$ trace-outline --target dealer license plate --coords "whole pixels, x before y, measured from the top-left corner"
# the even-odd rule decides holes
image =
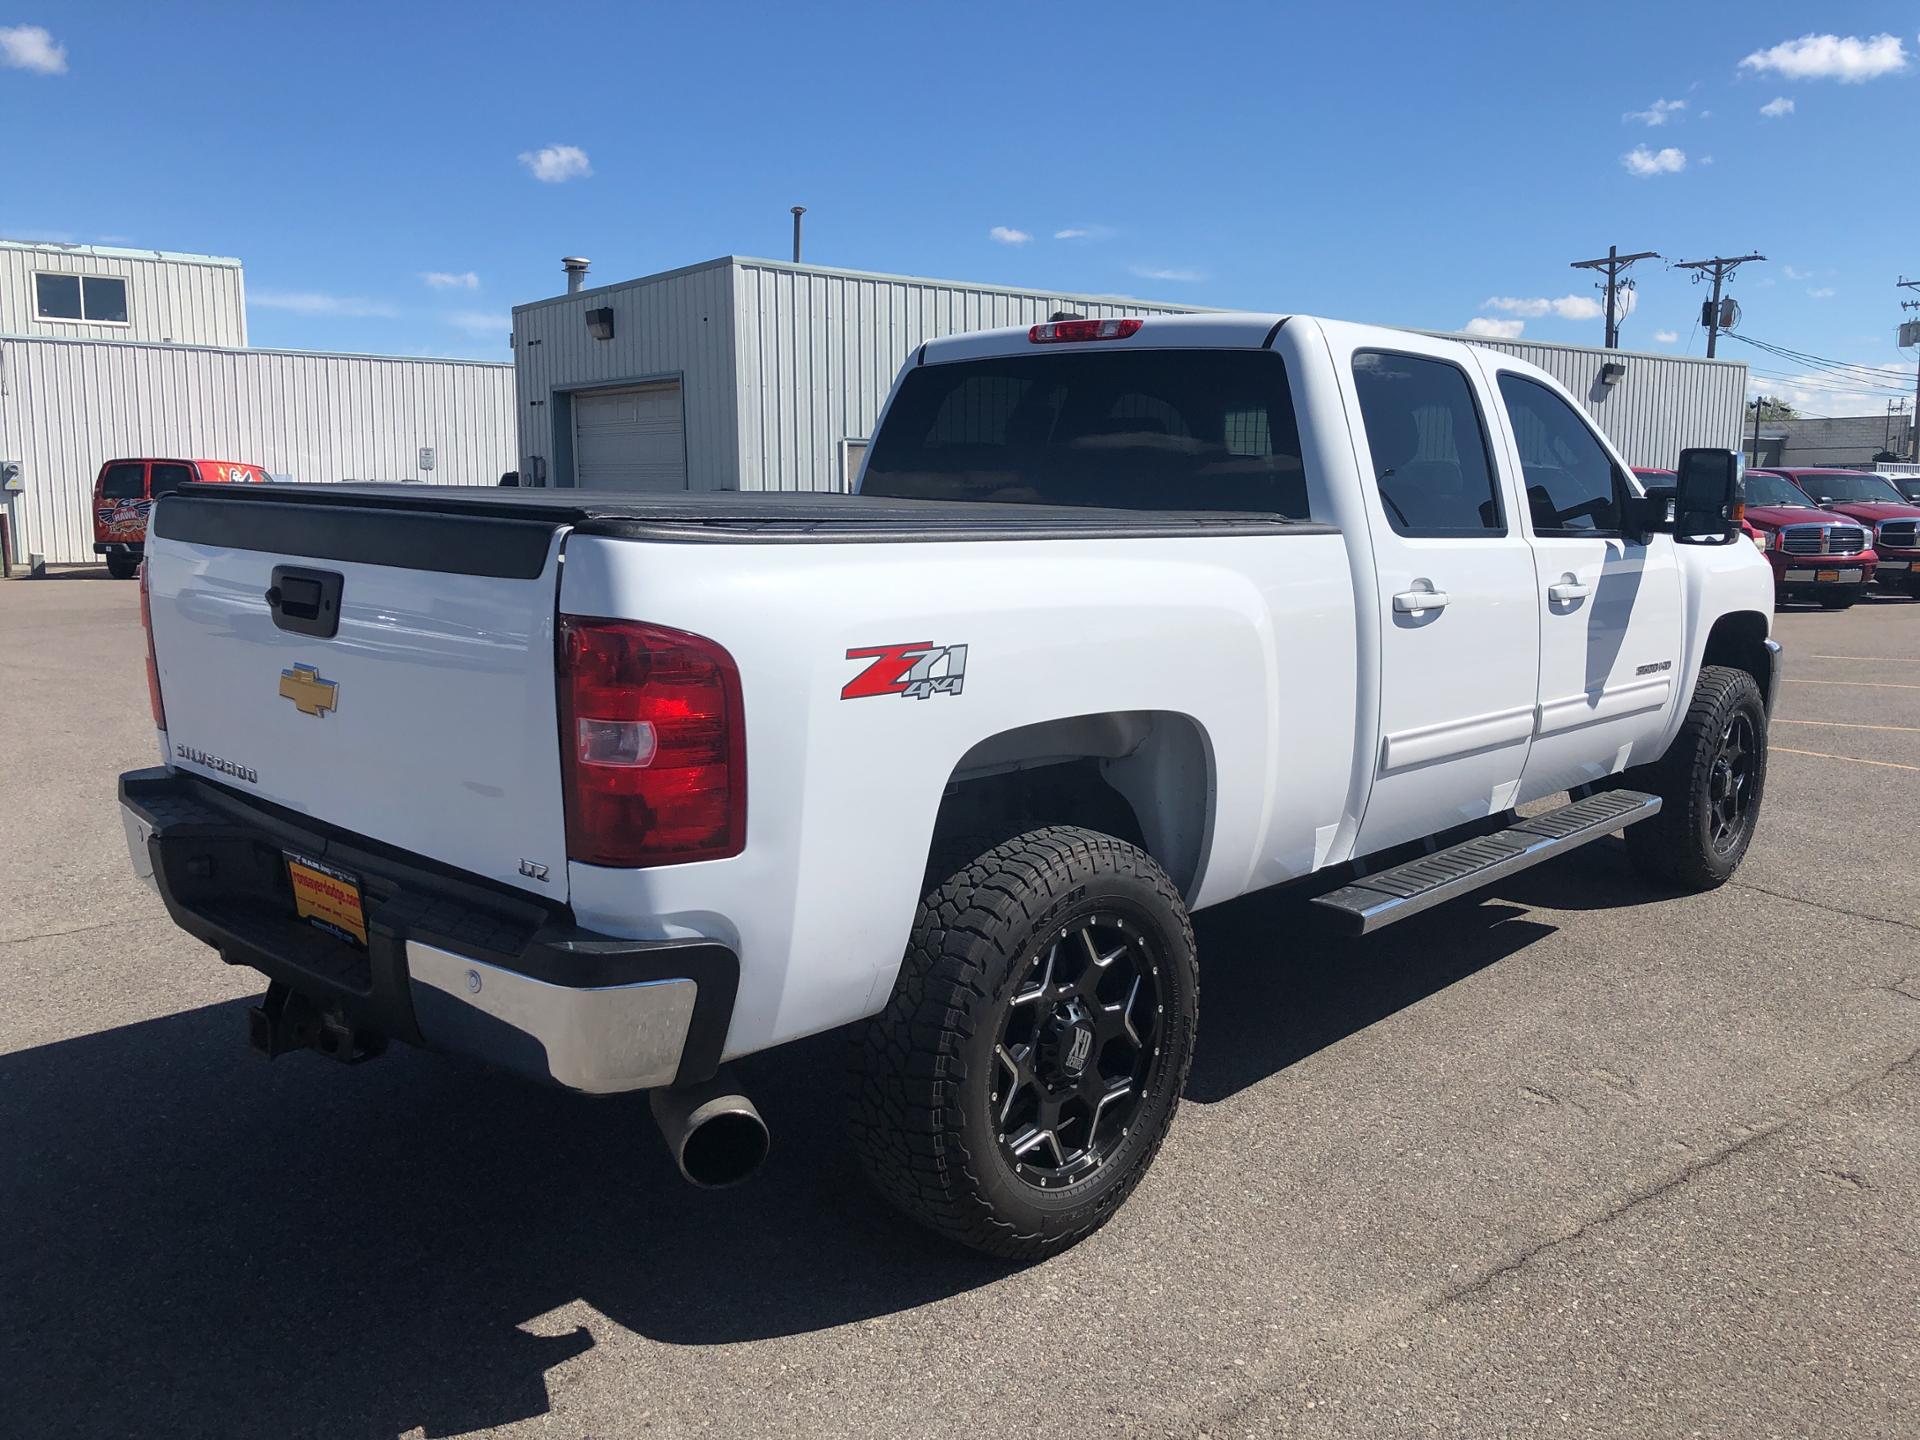
[[[367,936],[361,887],[357,877],[293,852],[284,852],[297,916],[345,940],[364,946]]]
[[[1896,561],[1882,561],[1878,569],[1884,572],[1903,572],[1910,570],[1910,562],[1902,560]]]

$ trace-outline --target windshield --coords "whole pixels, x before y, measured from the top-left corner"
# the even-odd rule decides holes
[[[1806,474],[1801,477],[1801,488],[1816,499],[1860,503],[1902,503],[1902,497],[1889,482],[1878,476],[1861,473],[1832,472]]]
[[[1813,508],[1813,502],[1798,488],[1789,481],[1779,476],[1749,471],[1745,481],[1745,503],[1752,506],[1767,506]]]
[[[1897,477],[1891,482],[1908,501],[1920,501],[1920,476]]]
[[[867,458],[860,493],[884,497],[1159,510],[1258,512],[1307,519],[1308,503],[1294,413],[1284,362],[1267,351],[1142,350],[1100,351],[1071,346],[1042,353],[921,366],[904,378]]]

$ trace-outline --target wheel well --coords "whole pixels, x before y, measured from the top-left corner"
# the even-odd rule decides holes
[[[1772,669],[1765,644],[1768,634],[1767,617],[1755,612],[1736,612],[1719,617],[1711,630],[1703,654],[1702,665],[1719,665],[1743,670],[1752,676],[1764,699],[1770,704],[1773,698],[1769,692],[1772,676]]]
[[[1111,712],[1054,720],[1001,733],[973,746],[955,768],[942,799],[928,853],[928,879],[936,882],[965,860],[1015,835],[1047,825],[1074,825],[1110,834],[1145,849],[1189,899],[1197,884],[1212,814],[1211,762],[1203,730],[1189,717],[1171,712]]]

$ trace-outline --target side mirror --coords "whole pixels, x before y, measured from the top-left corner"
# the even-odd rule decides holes
[[[1673,486],[1662,484],[1646,484],[1643,495],[1629,499],[1623,523],[1623,530],[1644,544],[1656,533],[1671,533],[1674,529],[1675,491]]]
[[[1727,543],[1739,537],[1744,505],[1743,459],[1737,451],[1693,447],[1682,452],[1675,472],[1673,533],[1679,543]]]

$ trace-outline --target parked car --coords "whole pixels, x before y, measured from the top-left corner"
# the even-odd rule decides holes
[[[648,1090],[681,1171],[704,1184],[741,1179],[765,1152],[766,1129],[722,1062],[855,1023],[854,1145],[880,1192],[939,1232],[1000,1256],[1039,1257],[1090,1233],[1124,1201],[1167,1135],[1194,1050],[1198,975],[1191,911],[1296,881],[1336,924],[1359,936],[1624,827],[1632,862],[1673,888],[1716,887],[1742,862],[1761,808],[1778,663],[1768,568],[1737,530],[1738,456],[1688,451],[1671,500],[1653,500],[1563,387],[1517,358],[1410,332],[1293,317],[1210,315],[1055,322],[933,340],[913,352],[882,414],[857,494],[638,494],[481,487],[238,486],[159,501],[143,581],[159,767],[120,777],[130,856],[180,926],[271,981],[250,1022],[257,1048],[368,1058],[392,1039],[463,1053],[581,1091]],[[1571,791],[1564,804],[1521,819],[1516,808]]]
[[[1749,470],[1746,475],[1743,530],[1767,557],[1773,569],[1778,600],[1812,600],[1829,609],[1844,609],[1854,605],[1874,578],[1878,560],[1868,527],[1840,512],[1822,510],[1793,483],[1772,472]]]
[[[1848,516],[1869,528],[1878,560],[1876,577],[1880,587],[1920,596],[1920,512],[1920,502],[1908,500],[1887,478],[1866,472],[1833,469],[1768,467],[1767,473],[1788,479],[1823,508]]]
[[[1881,478],[1887,479],[1904,498],[1911,502],[1920,502],[1920,475],[1902,473],[1904,474],[1883,474]]]
[[[144,551],[151,501],[188,483],[262,483],[270,479],[264,468],[240,461],[127,458],[106,461],[97,475],[93,492],[94,554],[104,556],[111,576],[121,579],[134,577]]]

